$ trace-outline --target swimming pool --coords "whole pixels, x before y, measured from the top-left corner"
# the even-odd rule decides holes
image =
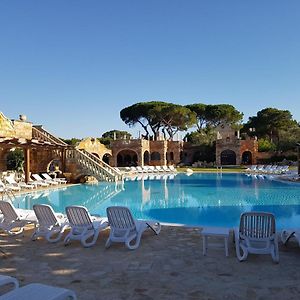
[[[240,214],[245,211],[268,211],[275,214],[278,228],[300,227],[300,185],[276,181],[270,177],[260,176],[256,177],[243,174],[198,173],[190,176],[179,174],[175,176],[153,176],[152,180],[139,178],[125,181],[123,185],[111,183],[101,183],[94,185],[77,185],[53,191],[39,192],[18,197],[14,202],[15,207],[31,209],[34,203],[50,204],[56,212],[64,212],[64,208],[69,205],[85,205],[92,214],[106,215],[105,207],[121,205],[129,207],[136,218],[155,219],[162,222],[189,225],[220,226],[231,227],[238,225]]]

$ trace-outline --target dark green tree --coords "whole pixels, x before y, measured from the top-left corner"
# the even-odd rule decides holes
[[[281,137],[280,132],[285,132],[293,128],[299,128],[299,126],[295,120],[293,120],[292,115],[288,110],[281,110],[274,108],[265,108],[257,113],[257,115],[249,118],[249,121],[245,124],[244,129],[250,134],[255,134],[260,138],[264,138],[268,137],[271,142],[279,143]],[[250,131],[250,128],[255,130]]]
[[[60,138],[60,139],[69,145],[74,146],[79,142],[82,140],[77,138],[66,139]]]
[[[24,154],[22,149],[17,148],[14,150],[9,152],[7,156],[7,169],[10,170],[14,170],[19,172],[23,171],[24,158]]]

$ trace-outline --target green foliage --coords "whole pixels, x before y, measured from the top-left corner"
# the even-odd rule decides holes
[[[102,138],[114,139],[114,135],[116,138],[116,139],[120,139],[124,138],[125,135],[127,139],[131,138],[132,134],[126,131],[115,130],[111,130],[111,131],[106,132],[102,134]]]
[[[259,152],[263,152],[274,151],[276,150],[276,145],[272,142],[270,140],[261,138],[262,139],[258,139],[258,148]]]
[[[285,131],[290,128],[299,127],[296,121],[292,119],[291,113],[287,110],[281,110],[274,108],[265,108],[257,113],[257,116],[250,117],[249,120],[245,125],[245,129],[249,131],[251,128],[255,128],[255,133],[259,138],[263,138],[268,137],[272,141],[278,142],[280,138],[280,131]]]
[[[120,113],[120,117],[127,125],[134,126],[139,123],[145,131],[145,138],[150,138],[150,131],[153,135],[155,140],[159,135],[159,133],[163,133],[166,138],[167,134],[171,140],[175,133],[179,131],[186,130],[192,126],[196,123],[196,115],[187,108],[183,106],[165,102],[156,101],[147,102],[137,103],[129,107],[124,108]]]
[[[104,144],[107,148],[110,148],[111,141],[113,140],[112,138],[108,137],[104,138],[97,138],[100,142],[100,143]]]
[[[7,169],[10,170],[15,170],[19,172],[23,171],[24,155],[23,150],[18,148],[13,151],[10,151],[7,156]]]
[[[199,132],[208,127],[214,127],[218,125],[223,122],[233,125],[239,124],[242,120],[243,114],[236,110],[234,106],[227,104],[208,105],[200,103],[196,104],[193,104],[185,106],[196,113],[197,119],[197,128]]]
[[[69,145],[74,146],[82,140],[80,139],[76,138],[66,139],[65,139],[59,138]]]
[[[196,131],[186,134],[185,139],[186,137],[187,142],[198,145],[213,145],[213,144],[216,139],[216,134],[215,130],[211,128],[207,128],[201,132]]]

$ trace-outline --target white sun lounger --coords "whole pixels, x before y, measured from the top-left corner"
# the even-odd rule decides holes
[[[66,184],[67,182],[67,180],[63,178],[51,178],[49,174],[45,173],[42,173],[42,175],[45,179],[45,180],[49,181],[53,181],[61,184]]]
[[[17,279],[13,277],[4,275],[0,275],[0,285],[1,287],[7,285],[12,284],[14,289],[19,287],[19,283]],[[1,296],[0,298],[1,300]]]
[[[175,167],[171,165],[172,166],[169,166],[170,171],[176,173],[177,171]]]
[[[124,242],[126,247],[131,250],[138,248],[140,243],[141,237],[143,233],[146,229],[151,229],[157,236],[160,232],[161,226],[159,222],[148,221],[138,220],[134,220],[130,211],[127,207],[120,207],[117,206],[113,207],[107,207],[107,214],[110,227],[110,234],[108,239],[106,243],[106,247],[109,248],[112,242]]]
[[[270,213],[258,212],[248,212],[242,214],[240,220],[240,227],[234,230],[234,234],[236,249],[236,254],[239,260],[242,261],[246,260],[249,253],[258,254],[271,254],[273,261],[277,263],[279,262],[278,240],[277,238],[275,224],[275,219],[274,215]]]
[[[66,211],[69,222],[71,229],[67,236],[65,237],[64,241],[65,245],[69,244],[73,240],[80,240],[82,245],[85,247],[89,247],[93,246],[96,242],[98,237],[101,230],[107,228],[108,223],[106,218],[99,218],[91,217],[88,211],[85,207],[81,206],[70,206],[66,207]]]
[[[0,201],[0,209],[3,215],[3,217],[0,223],[0,229],[4,230],[6,232],[10,235],[17,235],[22,233],[24,229],[24,226],[28,224],[36,224],[37,220],[33,212],[29,211],[30,212],[16,210],[10,202],[4,201]],[[11,231],[16,228],[20,229],[16,231]]]
[[[0,188],[1,186],[3,190],[16,191],[20,191],[21,189],[21,187],[12,185],[10,184],[4,184],[0,178]]]
[[[68,220],[61,214],[56,214],[53,210],[51,206],[42,204],[36,204],[32,206],[38,221],[35,231],[32,236],[32,240],[36,240],[39,237],[45,237],[47,241],[53,243],[58,242],[61,238],[65,230],[68,226]]]
[[[13,290],[5,294],[0,297],[1,300],[62,300],[69,299],[76,300],[77,298],[75,293],[71,290],[63,288],[57,287],[36,283],[32,283],[27,285]]]
[[[34,187],[35,186],[31,184],[27,184],[24,182],[19,182],[18,184],[12,176],[7,176],[6,178],[5,176],[5,180],[12,186],[13,186],[17,187],[21,189],[22,188],[33,189]]]
[[[297,241],[300,248],[300,228],[295,228],[297,229],[288,229],[282,230],[281,235],[281,240],[284,245],[287,245],[289,241],[291,238],[295,238]]]
[[[58,182],[54,181],[51,177],[51,180],[47,180],[42,178],[43,177],[39,177],[41,176],[37,174],[32,174],[32,176],[35,180],[40,182],[44,182],[48,184],[54,185],[58,185]]]

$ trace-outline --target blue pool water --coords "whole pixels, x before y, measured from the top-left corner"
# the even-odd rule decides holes
[[[248,176],[244,174],[226,174],[198,173],[191,176],[180,174],[176,176],[163,176],[152,179],[129,180],[125,181],[123,186],[112,183],[101,183],[94,185],[78,185],[59,190],[47,192],[38,192],[17,198],[14,203],[16,207],[31,209],[34,203],[50,204],[56,212],[64,212],[65,207],[69,205],[85,205],[92,214],[106,216],[106,207],[119,205],[129,207],[136,218],[155,219],[162,222],[189,225],[220,226],[232,227],[238,225],[240,214],[245,211],[268,211],[275,214],[278,228],[300,227],[300,185],[296,184],[276,181],[271,178]]]

